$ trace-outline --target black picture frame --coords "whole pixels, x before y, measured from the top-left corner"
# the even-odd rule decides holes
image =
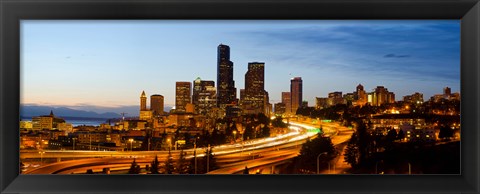
[[[247,0],[120,0],[116,1],[94,0],[0,0],[1,41],[0,46],[0,72],[1,76],[0,95],[1,106],[0,111],[0,188],[2,193],[99,193],[103,192],[118,193],[343,193],[479,193],[479,118],[480,30],[480,4],[478,0],[421,0],[417,1],[397,0],[311,0],[259,0],[255,1]],[[150,176],[146,175],[19,175],[19,140],[18,136],[19,122],[20,76],[20,19],[58,19],[62,20],[81,19],[261,19],[461,19],[461,110],[462,140],[461,175],[275,175],[189,175],[185,176],[173,175]]]

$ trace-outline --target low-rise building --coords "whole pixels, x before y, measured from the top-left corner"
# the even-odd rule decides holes
[[[48,130],[52,130],[53,128],[53,117],[49,116],[39,116],[37,117],[33,117],[32,120],[32,129],[37,131],[45,129]]]
[[[32,121],[20,121],[20,129],[28,130],[32,130],[33,126]]]
[[[437,137],[436,132],[433,128],[426,127],[420,128],[416,128],[415,126],[408,124],[404,124],[402,125],[401,125],[399,130],[402,130],[404,137],[403,141],[423,142],[432,142],[436,141]]]
[[[410,125],[415,126],[415,128],[422,128],[426,126],[426,124],[425,119],[419,116],[415,116],[410,114],[385,114],[381,115],[374,116],[370,119],[366,120],[363,121],[366,123],[371,122],[372,126],[370,126],[374,129],[380,127],[390,127],[394,129],[399,129],[400,126],[405,124],[409,124]]]

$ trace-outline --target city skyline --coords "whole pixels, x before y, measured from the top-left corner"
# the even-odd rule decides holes
[[[459,92],[460,84],[460,21],[456,20],[426,21],[236,21],[227,23],[220,21],[148,21],[136,22],[118,21],[72,22],[32,21],[22,22],[21,89],[21,104],[69,106],[119,106],[138,105],[138,93],[145,90],[149,95],[158,94],[164,96],[165,106],[173,106],[175,102],[175,82],[187,81],[191,83],[199,76],[202,80],[216,80],[217,46],[222,43],[230,46],[230,59],[233,63],[236,98],[245,85],[244,77],[249,62],[258,61],[265,63],[265,90],[269,92],[270,104],[281,102],[281,92],[289,92],[291,77],[303,77],[303,100],[308,101],[310,106],[315,105],[315,97],[325,97],[333,91],[353,92],[358,84],[362,84],[368,93],[377,86],[384,86],[396,94],[397,101],[416,92],[422,92],[425,98],[442,93],[442,88],[449,87],[455,92]],[[86,28],[91,33],[77,33],[78,28]],[[158,32],[164,38],[155,38]],[[90,95],[95,92],[100,95]]]

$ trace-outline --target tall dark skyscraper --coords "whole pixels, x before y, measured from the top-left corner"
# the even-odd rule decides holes
[[[301,106],[302,102],[303,94],[303,85],[302,87],[303,82],[301,78],[302,77],[295,77],[291,79],[291,85],[290,89],[291,99],[291,110],[292,114],[296,114],[297,109]]]
[[[241,101],[244,114],[251,114],[266,113],[266,103],[268,103],[268,97],[264,88],[264,69],[265,63],[256,62],[252,62],[248,64],[248,70],[245,75],[245,88],[244,93],[241,98]]]
[[[162,115],[164,111],[164,98],[163,96],[158,94],[153,94],[155,95],[151,95],[150,100],[150,108],[152,112],[153,110],[153,115],[157,116],[158,115]]]
[[[225,109],[227,105],[232,104],[236,101],[236,92],[235,83],[233,79],[233,63],[230,59],[230,47],[226,45],[221,44],[218,46],[217,55],[217,106],[222,109]]]

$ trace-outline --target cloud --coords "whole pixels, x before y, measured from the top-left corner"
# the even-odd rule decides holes
[[[406,58],[411,56],[409,55],[397,55],[392,53],[390,54],[384,55],[384,58]]]
[[[289,28],[270,30],[255,30],[244,32],[243,36],[254,40],[258,43],[250,50],[255,50],[255,56],[270,56],[270,64],[282,65],[286,67],[297,66],[299,70],[311,71],[328,72],[327,77],[340,74],[355,77],[359,79],[390,79],[394,78],[413,82],[420,81],[448,80],[448,82],[458,82],[460,74],[459,70],[460,39],[459,22],[431,22],[427,21],[417,22],[410,22],[401,21],[388,23],[376,22],[339,24],[313,24],[297,28]],[[409,53],[416,53],[414,57]]]

